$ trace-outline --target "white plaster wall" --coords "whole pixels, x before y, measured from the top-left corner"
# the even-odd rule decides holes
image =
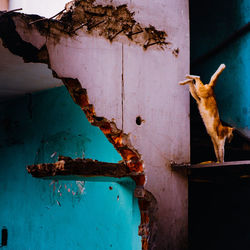
[[[63,85],[60,79],[53,78],[51,70],[49,70],[47,65],[38,63],[24,63],[22,58],[18,56],[14,55],[7,49],[2,46],[2,42],[0,40],[0,53],[1,57],[0,62],[0,102],[6,99],[12,98],[16,98],[18,96],[55,87]]]
[[[35,14],[49,18],[64,9],[65,3],[69,2],[69,0],[20,0],[9,0],[9,10],[20,8],[22,8],[22,12],[28,14]]]
[[[136,12],[136,17],[141,23],[152,24],[157,28],[166,30],[168,34],[168,40],[173,43],[173,48],[179,48],[180,52],[178,57],[173,56],[170,51],[164,51],[151,49],[145,52],[140,48],[136,46],[130,46],[124,45],[124,76],[125,86],[124,129],[126,133],[131,133],[132,144],[139,150],[145,163],[145,169],[147,178],[146,189],[150,190],[156,198],[158,203],[158,224],[159,230],[157,239],[158,245],[156,249],[185,249],[185,242],[187,242],[188,210],[188,185],[186,177],[180,176],[172,172],[170,166],[170,161],[180,162],[189,162],[190,143],[189,110],[189,97],[188,90],[177,84],[189,71],[189,44],[188,1],[179,1],[174,0],[162,1],[157,1],[133,1],[135,8],[141,10]],[[138,126],[135,121],[137,116],[141,116],[145,121],[142,125]]]
[[[146,26],[150,24],[167,32],[172,48],[179,48],[180,53],[177,58],[172,54],[172,50],[161,50],[152,46],[146,51],[137,45],[130,44],[124,39],[117,38],[113,44],[101,37],[95,37],[80,31],[78,38],[62,38],[58,44],[51,39],[46,40],[51,62],[51,67],[60,77],[70,77],[79,79],[83,87],[87,89],[90,101],[94,106],[98,116],[103,116],[110,120],[114,119],[118,127],[123,128],[125,133],[130,133],[133,146],[138,150],[144,160],[147,179],[146,188],[156,197],[158,204],[158,229],[157,250],[166,249],[172,250],[185,249],[187,244],[188,206],[188,191],[187,178],[171,171],[170,162],[189,162],[190,143],[189,112],[189,94],[188,89],[177,84],[189,71],[189,33],[188,0],[144,0],[118,1],[98,0],[98,2],[117,4],[128,3],[131,10],[135,12],[135,19]],[[138,126],[135,119],[139,114],[145,121],[142,125]],[[122,73],[124,77],[124,89],[122,85]]]
[[[112,44],[108,42],[103,38],[98,38],[83,34],[75,39],[61,39],[60,44],[54,44],[52,39],[47,42],[50,58],[51,68],[56,71],[59,77],[66,77],[77,78],[81,83],[83,88],[86,88],[90,103],[95,105],[94,106],[97,116],[103,116],[110,120],[114,120],[120,129],[122,126],[122,108],[121,91],[122,53],[122,44],[118,43],[114,43]]]

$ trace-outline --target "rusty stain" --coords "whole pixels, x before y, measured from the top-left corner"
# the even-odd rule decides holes
[[[140,175],[132,177],[134,180],[137,186],[144,186],[144,185],[146,181],[146,176],[143,174]]]
[[[121,147],[123,145],[122,141],[123,143],[122,137],[122,133],[120,133],[120,135],[111,136],[112,139],[116,145],[117,146]]]
[[[179,48],[176,48],[172,50],[172,53],[176,58],[179,54]]]

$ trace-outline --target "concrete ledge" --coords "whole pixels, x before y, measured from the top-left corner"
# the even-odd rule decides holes
[[[90,159],[72,159],[69,157],[59,157],[59,160],[55,163],[46,163],[27,166],[27,170],[33,177],[42,178],[46,177],[65,176],[70,176],[93,177],[97,177],[99,176],[120,178],[123,177],[134,176],[136,173],[131,172],[127,166],[123,163],[112,163],[102,162]]]
[[[223,182],[246,181],[250,181],[250,159],[245,161],[236,161],[220,163],[214,163],[216,162],[205,164],[172,164],[172,169],[175,171],[183,172],[188,175],[189,181],[198,182],[219,182],[219,183]]]

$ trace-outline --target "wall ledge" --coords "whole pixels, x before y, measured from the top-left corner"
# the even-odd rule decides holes
[[[232,161],[228,162],[220,163],[213,162],[205,164],[201,163],[197,164],[176,164],[174,163],[171,165],[174,172],[175,171],[182,172],[188,175],[189,181],[198,182],[213,182],[217,183],[234,182],[243,182],[250,181],[250,160],[245,160],[243,161]]]
[[[123,162],[119,163],[111,163],[98,161],[90,159],[83,159],[79,158],[75,159],[71,159],[70,157],[64,157],[60,156],[57,162],[53,163],[46,163],[31,165],[27,166],[27,170],[33,177],[42,178],[47,177],[62,176],[66,176],[71,175],[85,177],[99,177],[97,176],[112,177],[118,178],[134,176],[139,174],[131,172],[129,168]]]

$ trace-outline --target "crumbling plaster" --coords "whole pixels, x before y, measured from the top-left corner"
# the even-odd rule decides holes
[[[180,163],[189,161],[189,93],[183,88],[179,87],[177,83],[189,70],[189,35],[188,12],[188,1],[184,0],[150,1],[96,1],[100,4],[122,4],[127,3],[131,12],[135,12],[134,17],[137,22],[142,23],[144,27],[151,25],[166,32],[168,45],[162,49],[159,45],[149,47],[145,50],[140,42],[133,42],[120,33],[112,42],[97,33],[101,27],[91,32],[87,32],[85,27],[78,30],[76,36],[62,31],[61,24],[54,21],[44,21],[33,24],[28,24],[36,18],[13,14],[12,18],[15,23],[17,32],[23,40],[40,49],[46,46],[49,60],[48,65],[54,71],[56,76],[63,79],[77,79],[83,88],[87,89],[88,97],[87,105],[93,104],[94,112],[89,118],[90,122],[93,117],[105,117],[105,121],[114,124],[117,137],[121,131],[127,141],[130,138],[127,148],[135,152],[137,159],[137,163],[143,160],[146,177],[145,187],[156,197],[158,210],[156,216],[158,229],[155,241],[155,248],[151,245],[152,249],[185,249],[187,245],[187,178],[172,172],[170,166],[171,160]],[[116,141],[111,134],[106,133],[108,138],[119,151],[124,141]],[[141,116],[144,121],[140,126],[136,124],[136,116]],[[179,53],[174,55],[173,51],[178,48]],[[142,171],[141,167],[131,170]]]

